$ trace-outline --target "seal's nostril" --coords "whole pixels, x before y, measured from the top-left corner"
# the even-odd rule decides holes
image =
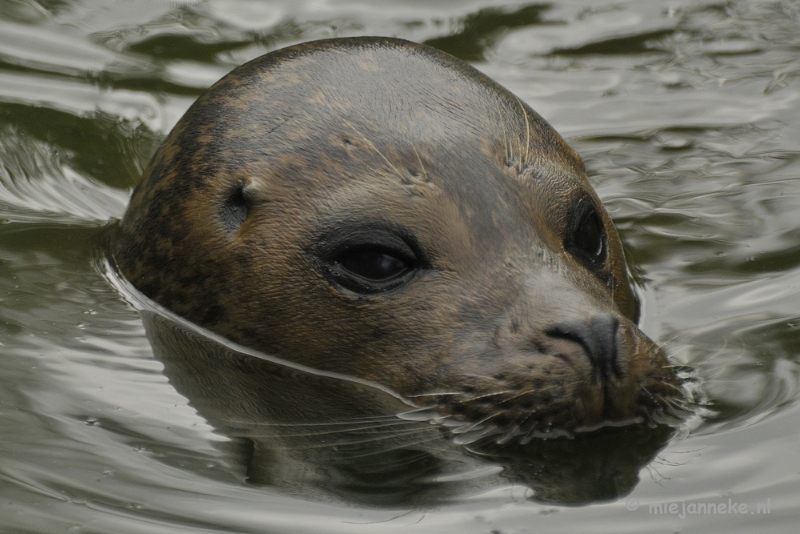
[[[595,377],[601,382],[608,382],[615,378],[620,378],[622,374],[617,362],[617,347],[616,336],[619,325],[618,319],[611,315],[604,314],[592,317],[590,321],[575,319],[565,321],[548,329],[546,334],[554,338],[563,339],[577,343],[585,350],[593,366]]]

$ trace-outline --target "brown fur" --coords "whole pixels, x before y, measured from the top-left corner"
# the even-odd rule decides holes
[[[146,295],[185,317],[239,343],[319,369],[351,374],[384,384],[409,397],[438,403],[443,414],[525,432],[591,426],[605,420],[641,419],[670,405],[678,390],[674,374],[662,352],[636,328],[637,304],[629,284],[620,241],[606,212],[599,208],[608,236],[608,260],[594,272],[566,250],[564,237],[574,205],[583,195],[601,206],[587,179],[581,159],[541,117],[513,95],[465,63],[428,47],[394,39],[359,38],[312,42],[271,53],[239,67],[204,94],[183,117],[150,163],[123,219],[113,250],[123,274]],[[345,226],[363,221],[380,222],[413,232],[430,266],[397,291],[365,296],[335,286],[322,273],[313,247]],[[546,334],[552,325],[575,318],[588,321],[599,313],[619,318],[617,377],[609,383],[599,383],[580,343]],[[231,194],[242,189],[249,213],[241,226],[231,230],[220,213]]]

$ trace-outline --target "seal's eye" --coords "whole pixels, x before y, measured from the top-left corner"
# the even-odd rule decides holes
[[[591,266],[595,268],[602,266],[605,262],[607,255],[607,239],[605,227],[597,209],[589,197],[583,197],[578,203],[577,209],[573,212],[572,221],[565,242],[565,248]]]
[[[390,285],[408,273],[410,267],[406,260],[389,251],[371,247],[367,245],[345,250],[335,258],[335,264],[340,267],[342,274],[346,273],[352,277],[356,277],[371,285]]]
[[[338,226],[322,235],[315,246],[310,249],[325,277],[336,286],[364,295],[383,293],[396,289],[410,281],[426,265],[416,240],[409,232],[380,223],[353,223]]]

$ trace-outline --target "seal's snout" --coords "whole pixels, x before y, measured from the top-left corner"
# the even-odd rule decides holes
[[[607,383],[614,379],[619,379],[622,375],[617,359],[618,350],[617,345],[617,333],[619,326],[619,321],[615,316],[607,314],[595,315],[590,320],[576,319],[567,320],[548,329],[545,333],[552,338],[571,341],[580,345],[587,355],[592,365],[594,378],[601,383]]]

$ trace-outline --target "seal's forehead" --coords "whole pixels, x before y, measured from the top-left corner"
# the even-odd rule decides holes
[[[236,69],[212,88],[211,93],[224,94],[227,101],[246,105],[251,100],[258,100],[267,95],[269,100],[260,112],[269,113],[273,107],[280,108],[280,103],[307,104],[330,108],[332,112],[364,108],[363,115],[387,117],[422,106],[456,106],[476,111],[495,105],[503,89],[465,63],[429,47],[397,39],[355,38],[316,41],[280,50],[256,59]]]
[[[314,131],[323,131],[327,134],[356,130],[373,140],[386,136],[396,141],[403,138],[462,146],[492,142],[510,143],[512,138],[524,136],[531,145],[556,143],[566,156],[570,167],[580,166],[579,159],[544,120],[507,90],[464,62],[427,46],[396,39],[378,38],[354,38],[310,42],[262,56],[240,67],[224,78],[197,102],[195,115],[202,119],[206,110],[215,115],[215,126],[247,137],[255,122],[266,123],[265,136],[279,129],[284,122],[292,120],[294,138],[285,140],[295,144],[307,137],[315,137],[314,146],[321,146]]]

